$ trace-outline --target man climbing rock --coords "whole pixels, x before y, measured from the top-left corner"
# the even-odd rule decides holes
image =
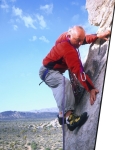
[[[59,117],[58,115],[59,122],[62,126],[63,109],[62,105],[63,101],[63,94],[64,96],[64,123],[67,124],[69,130],[72,131],[77,127],[81,126],[86,122],[88,114],[85,112],[79,116],[74,115],[75,98],[72,89],[71,85],[70,80],[64,77],[63,74],[66,70],[70,70],[76,77],[79,81],[82,86],[89,92],[90,98],[90,104],[93,105],[96,99],[96,94],[99,92],[93,84],[91,80],[88,75],[83,72],[83,67],[80,58],[80,54],[78,49],[81,45],[85,44],[89,44],[94,42],[99,38],[101,38],[107,40],[106,36],[110,35],[110,31],[106,31],[102,33],[87,35],[86,34],[84,30],[81,26],[74,26],[66,32],[65,32],[56,40],[55,44],[52,48],[48,54],[43,60],[43,66],[40,68],[39,73],[40,78],[51,88],[59,110]]]

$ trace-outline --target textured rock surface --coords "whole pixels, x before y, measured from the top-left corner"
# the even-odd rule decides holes
[[[108,51],[109,41],[105,41],[101,40],[98,39],[97,41],[90,46],[89,53],[88,57],[85,64],[85,72],[88,73],[92,80],[95,86],[99,91],[99,93],[95,102],[91,107],[89,100],[89,93],[85,92],[81,100],[80,104],[76,106],[76,114],[80,114],[87,110],[89,117],[86,123],[79,129],[77,129],[72,132],[68,130],[65,125],[66,130],[65,131],[65,150],[94,150],[96,140],[96,136],[98,127],[99,111],[100,113],[101,103],[102,91],[103,87],[104,79],[106,68],[107,57]],[[99,30],[102,30],[106,28],[111,25],[113,12],[114,0],[97,0],[95,1],[89,0],[86,1],[86,6],[89,14],[89,18],[90,22],[94,25],[100,25]]]
[[[96,0],[94,1],[90,0],[86,0],[86,8],[88,12],[88,16],[90,24],[97,26],[100,26],[99,31],[102,30],[104,30],[110,26],[111,26],[111,22],[113,13],[113,9],[115,2],[115,0]]]

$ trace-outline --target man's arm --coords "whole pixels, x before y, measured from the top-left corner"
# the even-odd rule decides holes
[[[94,42],[98,39],[97,34],[92,34],[90,35],[86,35],[84,41],[82,45],[86,44],[90,44]]]
[[[103,39],[107,41],[108,40],[108,36],[110,36],[111,32],[110,30],[106,30],[108,31],[98,33],[96,34],[86,35],[86,36],[82,45],[86,44],[90,44],[96,41],[98,38]]]

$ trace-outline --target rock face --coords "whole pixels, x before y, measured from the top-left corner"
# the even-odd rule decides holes
[[[106,71],[106,66],[108,51],[109,41],[105,41],[98,39],[97,41],[90,46],[88,57],[85,64],[85,71],[91,78],[95,86],[99,91],[99,93],[97,96],[95,103],[91,107],[89,100],[89,93],[85,92],[82,98],[80,103],[76,106],[75,112],[76,114],[80,114],[86,111],[86,113],[87,111],[89,116],[87,122],[79,129],[74,130],[73,132],[68,130],[66,126],[65,127],[65,150],[94,150],[95,148],[96,138],[98,126],[99,114],[101,109],[101,105],[102,101],[101,101],[105,75]],[[100,26],[99,27],[99,31],[105,30],[107,28],[111,26],[113,13],[114,5],[115,0],[98,0],[94,1],[90,0],[86,0],[86,7],[88,11],[89,15],[89,20],[91,24]]]
[[[102,29],[104,30],[110,26],[111,26],[111,24],[113,13],[113,9],[115,2],[115,0],[96,0],[94,1],[90,0],[86,0],[86,8],[88,12],[88,16],[90,24],[97,26],[100,26],[99,30],[103,30]]]

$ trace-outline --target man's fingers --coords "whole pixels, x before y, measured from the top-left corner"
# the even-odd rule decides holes
[[[99,90],[95,89],[95,94],[99,93]]]
[[[111,33],[110,29],[109,31],[108,29],[107,31],[99,33],[97,33],[97,37],[103,39],[107,41],[108,40],[107,35],[108,37]]]
[[[111,30],[107,30],[107,34],[110,35],[111,34]]]
[[[90,99],[91,105],[93,105],[95,100],[95,96],[92,96]]]
[[[108,38],[104,38],[105,42],[106,41],[110,40]]]
[[[94,104],[94,100],[92,99],[90,101],[92,106]]]

